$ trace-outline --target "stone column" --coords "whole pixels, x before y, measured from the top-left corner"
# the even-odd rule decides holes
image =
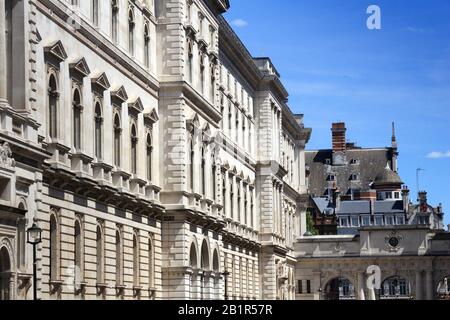
[[[365,300],[365,279],[364,272],[360,272],[358,275],[358,299],[361,300]]]
[[[3,103],[7,102],[7,75],[6,46],[6,25],[5,0],[0,0],[0,103],[4,102]]]
[[[416,271],[416,281],[415,279],[416,285],[416,300],[421,300],[423,299],[422,292],[422,271]]]
[[[433,271],[431,270],[427,270],[426,273],[426,300],[434,300],[434,292],[433,275]]]

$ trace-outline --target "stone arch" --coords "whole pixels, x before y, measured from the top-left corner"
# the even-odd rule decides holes
[[[410,299],[411,293],[412,292],[411,281],[407,278],[397,274],[386,278],[381,282],[380,295],[380,299]]]
[[[333,276],[328,279],[325,283],[323,290],[324,300],[351,300],[355,299],[356,295],[356,286],[353,284],[357,282],[355,282],[350,279],[354,277],[348,277],[343,274],[340,275]]]
[[[441,272],[440,271],[438,280],[436,281],[437,285],[434,285],[435,295],[439,300],[450,300],[450,271],[447,270],[446,272]]]
[[[202,243],[201,250],[201,256],[200,265],[203,270],[210,270],[211,266],[210,257],[210,248],[207,239],[204,239]]]
[[[212,267],[213,271],[218,272],[220,272],[220,259],[219,254],[217,249],[214,249],[213,254]]]
[[[193,268],[194,269],[198,268],[199,264],[198,261],[198,248],[197,239],[194,237],[189,248],[189,267]]]
[[[0,246],[0,300],[7,300],[11,299],[10,284],[12,267],[12,263],[11,261],[13,256],[7,246]]]

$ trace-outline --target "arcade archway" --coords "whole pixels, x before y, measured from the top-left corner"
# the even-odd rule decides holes
[[[401,277],[396,276],[385,279],[381,285],[380,296],[380,300],[388,300],[407,299],[411,299],[411,286],[408,280]]]
[[[11,262],[8,250],[4,247],[0,249],[0,300],[9,300],[10,298],[10,289],[11,267]]]
[[[437,289],[437,298],[440,300],[450,300],[450,275],[446,275],[439,283]]]
[[[323,299],[328,300],[354,300],[356,299],[354,286],[348,279],[344,278],[334,278],[327,283],[325,287]]]

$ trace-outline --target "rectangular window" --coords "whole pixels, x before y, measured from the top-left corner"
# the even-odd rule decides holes
[[[370,217],[363,217],[362,220],[362,226],[370,226]]]
[[[392,199],[392,193],[390,192],[386,192],[385,194],[385,198],[388,199]]]
[[[357,227],[359,227],[359,218],[357,217],[353,217],[351,218],[352,224],[352,226]]]
[[[394,224],[394,220],[393,217],[386,217],[386,225],[392,225]]]
[[[348,225],[348,218],[346,217],[344,217],[340,219],[341,223],[340,222],[341,226],[347,227]]]
[[[384,225],[383,224],[383,217],[376,217],[375,220],[375,225],[380,226]]]
[[[307,280],[307,293],[310,294],[311,292],[311,281],[309,280]]]
[[[404,217],[397,217],[397,225],[403,225],[405,224],[405,220]]]
[[[303,294],[303,282],[302,280],[298,280],[298,294]]]

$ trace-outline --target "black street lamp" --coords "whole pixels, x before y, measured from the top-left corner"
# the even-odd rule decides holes
[[[32,244],[33,246],[33,300],[36,300],[37,294],[37,274],[36,247],[37,245],[42,242],[42,229],[37,226],[36,222],[34,222],[32,226],[27,231],[27,243]]]
[[[226,269],[224,273],[222,273],[222,276],[224,276],[225,286],[225,296],[224,294],[225,300],[228,300],[228,278],[230,275],[230,271],[229,273]]]

